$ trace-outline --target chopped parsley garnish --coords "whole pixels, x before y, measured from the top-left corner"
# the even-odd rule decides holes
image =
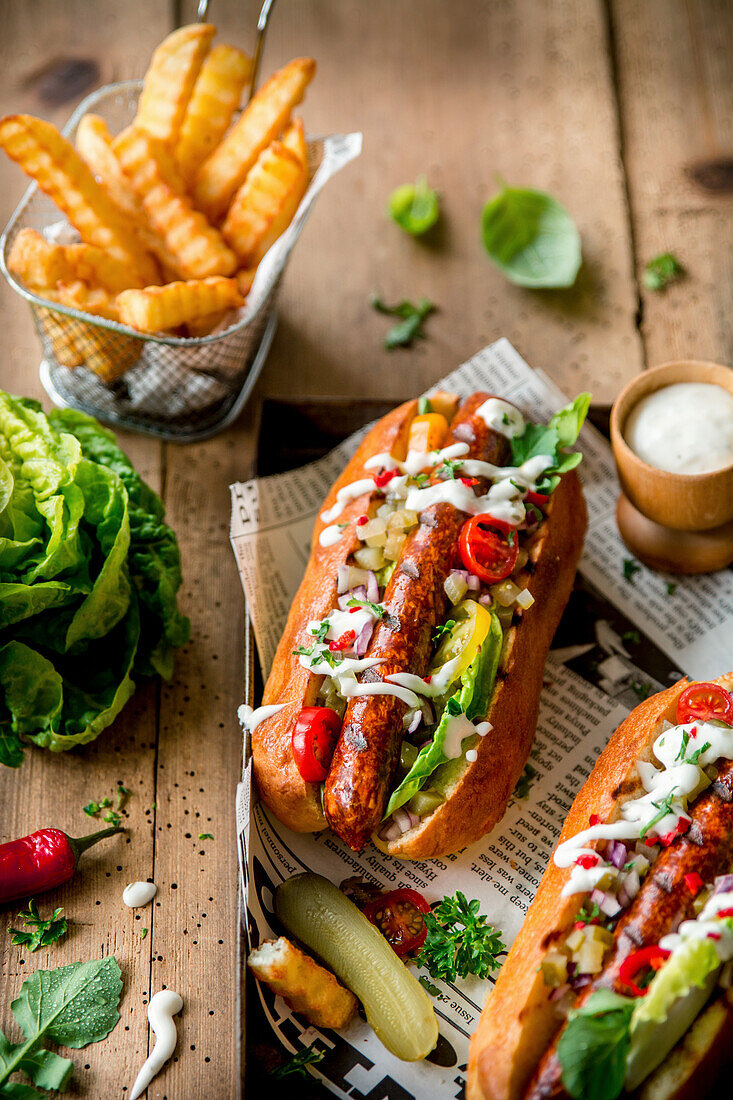
[[[640,833],[640,839],[644,839],[652,827],[657,824],[673,812],[672,807],[674,800],[674,791],[672,791],[660,802],[652,801],[652,805],[659,811],[653,816],[651,820],[644,825]]]
[[[623,574],[624,578],[631,583],[633,583],[633,578],[635,574],[641,570],[641,567],[634,559],[626,558],[623,561]]]
[[[441,995],[439,988],[435,985],[424,975],[417,976],[419,982],[431,997],[440,997]]]
[[[527,763],[516,785],[513,793],[513,797],[521,799],[526,799],[529,795],[533,782],[537,777],[538,773],[531,764]]]
[[[454,460],[450,459],[444,459],[436,474],[446,480],[455,480],[456,476],[456,470],[460,469],[463,464],[463,460],[459,459]]]
[[[309,1047],[297,1052],[286,1062],[283,1065],[272,1071],[271,1076],[278,1079],[284,1078],[291,1075],[295,1075],[302,1078],[307,1078],[308,1075],[305,1067],[310,1064],[317,1063],[323,1059],[325,1052],[317,1050],[314,1044]]]
[[[457,698],[452,697],[448,699],[445,709],[450,716],[457,716],[463,713],[463,711]]]
[[[119,826],[121,822],[121,818],[120,814],[115,811],[110,809],[106,813],[103,818],[104,821],[114,826],[115,827]]]
[[[639,645],[641,640],[639,632],[636,630],[628,630],[622,633],[621,638],[623,642],[631,644]]]
[[[685,757],[686,749],[690,739],[690,735],[687,730],[683,730],[680,749],[675,759],[677,761],[684,761]]]
[[[506,954],[506,947],[501,939],[501,933],[491,925],[487,924],[487,917],[479,912],[480,902],[475,899],[469,902],[459,890],[455,895],[446,897],[424,918],[427,931],[426,940],[416,960],[419,967],[425,967],[434,979],[453,982],[459,977],[464,978],[471,974],[484,979],[500,966],[499,956]]]
[[[690,757],[686,758],[685,762],[698,765],[699,763],[700,756],[710,749],[711,745],[711,742],[707,742],[702,746],[693,752]]]
[[[371,601],[365,598],[361,599],[353,598],[347,601],[347,607],[365,608],[369,608],[374,615],[379,619],[386,614],[386,608],[382,605]]]
[[[636,694],[640,701],[644,701],[650,694],[652,690],[652,685],[647,682],[633,681],[630,685],[631,690]]]
[[[30,952],[34,952],[41,947],[47,947],[61,939],[67,933],[68,927],[67,920],[63,915],[63,908],[56,908],[50,918],[46,919],[41,918],[35,900],[31,899],[28,904],[28,908],[18,914],[18,919],[23,921],[24,929],[9,927],[12,945],[25,946]]]
[[[411,346],[414,340],[418,338],[424,338],[425,334],[422,330],[424,322],[428,315],[436,309],[436,305],[424,297],[416,305],[408,300],[403,300],[393,306],[387,306],[377,295],[372,295],[371,304],[375,310],[384,314],[398,317],[403,319],[390,330],[385,338],[384,345],[387,350],[392,350],[399,347]]]
[[[444,634],[448,633],[453,629],[456,624],[455,620],[449,618],[442,626],[438,627],[433,635],[432,640],[433,644],[436,644]]]
[[[116,806],[117,810],[121,810],[125,804],[127,799],[131,794],[130,790],[126,788],[120,783],[118,783],[116,795]]]
[[[673,596],[679,584],[672,582],[666,582],[666,589],[668,596]]]
[[[200,832],[199,837],[200,840],[209,839],[213,840],[214,838],[212,834],[208,833],[201,833]]]
[[[148,928],[146,927],[142,927],[141,930],[140,934],[141,940],[145,939],[147,937],[148,933]]]
[[[422,487],[425,482],[429,480],[429,474],[421,472],[413,476],[413,480],[417,483],[418,487]]]
[[[91,801],[83,807],[83,812],[89,816],[96,816],[101,810],[111,806],[111,800],[106,797],[99,801],[100,802]]]
[[[646,288],[653,291],[662,291],[671,283],[685,274],[685,269],[677,258],[670,251],[659,255],[650,260],[645,267],[642,278]]]

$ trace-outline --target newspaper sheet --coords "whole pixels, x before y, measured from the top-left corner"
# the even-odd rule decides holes
[[[415,886],[432,902],[459,889],[479,902],[509,946],[532,899],[570,805],[612,731],[641,698],[672,683],[683,673],[709,679],[733,667],[733,572],[675,580],[641,568],[626,580],[623,562],[630,557],[615,528],[614,511],[618,488],[609,445],[589,424],[581,432],[582,476],[589,513],[589,527],[579,578],[548,658],[537,732],[530,761],[534,775],[516,791],[503,820],[490,835],[454,856],[423,862],[394,861],[371,846],[357,856],[329,832],[307,836],[292,834],[255,801],[246,738],[243,778],[238,790],[237,813],[240,863],[251,947],[276,933],[271,898],[279,882],[306,869],[319,872],[338,884],[354,874],[389,888]],[[342,1033],[316,1030],[261,985],[259,989],[263,1012],[286,1047],[293,1052],[313,1043],[325,1056],[310,1068],[336,1096],[383,1098],[458,1097],[463,1094],[469,1039],[491,986],[490,981],[460,980],[453,984],[433,982],[441,1040],[428,1062],[404,1064],[388,1053],[360,1017]],[[363,435],[360,431],[321,460],[302,469],[232,486],[232,538],[263,671],[267,675],[284,621],[307,562],[311,530],[324,495]],[[540,422],[568,401],[541,372],[532,370],[506,340],[499,340],[440,382],[439,386],[465,395],[479,388],[503,395]]]

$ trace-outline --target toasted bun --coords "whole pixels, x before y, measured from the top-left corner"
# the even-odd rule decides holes
[[[390,843],[374,841],[384,852],[400,858],[423,859],[454,852],[488,833],[502,817],[529,755],[535,733],[544,668],[549,647],[571,592],[588,517],[578,476],[573,471],[563,477],[551,497],[546,519],[528,548],[532,568],[518,582],[526,584],[536,600],[507,635],[503,660],[486,719],[493,724],[489,735],[477,740],[477,760],[452,769],[445,789],[446,801],[422,823]]]
[[[306,630],[308,622],[325,618],[337,601],[336,571],[362,544],[352,527],[334,546],[321,547],[318,538],[325,525],[319,515],[315,525],[309,562],[289,614],[263,694],[263,705],[286,703],[283,710],[258,725],[252,735],[253,770],[260,796],[281,822],[296,832],[312,832],[327,827],[317,784],[304,781],[293,759],[291,742],[294,723],[302,707],[315,705],[321,679],[302,666],[292,651],[300,644],[308,644]],[[417,412],[417,400],[412,400],[401,405],[381,419],[367,435],[327,495],[321,512],[332,507],[342,486],[369,476],[364,464],[372,455],[388,452],[399,458],[405,457],[410,424]],[[371,495],[365,494],[346,506],[340,520],[349,521],[364,513]]]
[[[568,935],[584,900],[583,895],[560,896],[571,870],[558,868],[551,859],[525,920],[485,1006],[470,1047],[467,1100],[520,1100],[541,1058],[559,1030],[562,1022],[556,1013],[539,967],[548,949]],[[622,803],[643,793],[636,765],[639,760],[652,761],[652,745],[662,730],[664,720],[674,722],[677,700],[689,683],[686,679],[642,702],[615,731],[576,798],[566,820],[558,844],[586,828],[591,814],[598,814],[605,823],[618,820]],[[729,690],[733,687],[733,672],[714,681]]]

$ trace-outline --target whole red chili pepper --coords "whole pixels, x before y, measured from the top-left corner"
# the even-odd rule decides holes
[[[74,874],[79,858],[84,851],[99,840],[122,831],[120,827],[113,826],[81,838],[72,838],[59,829],[49,828],[39,830],[25,837],[0,845],[0,903],[51,889],[69,880]]]

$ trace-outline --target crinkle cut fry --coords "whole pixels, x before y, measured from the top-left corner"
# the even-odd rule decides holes
[[[181,125],[198,76],[216,30],[212,24],[194,24],[182,27],[168,35],[156,49],[145,77],[136,115],[135,124],[157,138],[174,146],[179,137]]]
[[[160,287],[152,287],[141,290],[127,290],[118,295],[116,300],[121,322],[144,332],[155,332],[171,330],[189,322],[194,322],[217,311],[237,308],[244,303],[235,278],[211,277],[206,279],[174,282]]]
[[[70,143],[49,122],[26,115],[11,115],[0,120],[0,144],[5,150],[55,203],[79,232],[83,241],[107,250],[116,258],[129,265],[131,285],[150,285],[158,282],[159,272],[154,259],[129,231],[125,217],[108,194],[95,179],[91,171]]]
[[[176,152],[177,161],[182,174],[187,183],[191,182],[202,163],[212,152],[222,139],[240,102],[242,93],[251,73],[252,59],[240,50],[228,45],[223,44],[214,47],[205,59],[192,93],[182,124]]]

